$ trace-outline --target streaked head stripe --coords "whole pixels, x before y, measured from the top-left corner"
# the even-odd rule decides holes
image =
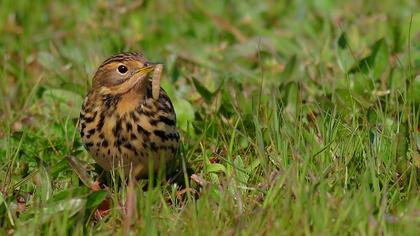
[[[123,61],[128,60],[145,60],[144,56],[142,53],[134,52],[126,52],[118,54],[117,54],[109,58],[102,63],[100,67],[102,67],[110,63],[115,62]]]

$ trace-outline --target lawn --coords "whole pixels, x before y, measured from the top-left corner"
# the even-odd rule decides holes
[[[1,0],[0,9],[0,235],[118,235],[123,234],[168,235],[416,235],[420,230],[420,4],[417,0],[349,1],[318,0],[274,1],[200,1],[196,0],[154,1],[31,1]],[[178,155],[180,169],[191,169],[193,175],[184,174],[185,186],[167,183],[151,184],[152,180],[141,180],[131,186],[112,172],[109,187],[95,192],[87,185],[98,177],[93,160],[84,149],[76,127],[81,104],[90,87],[93,73],[103,60],[116,53],[125,51],[142,51],[150,60],[165,63],[162,84],[174,103],[182,142]],[[89,175],[81,177],[69,163],[69,158],[77,159]]]

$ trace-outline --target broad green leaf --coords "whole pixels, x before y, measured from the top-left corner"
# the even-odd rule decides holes
[[[243,185],[248,183],[248,179],[249,177],[247,173],[243,171],[245,168],[242,158],[238,155],[234,160],[233,162],[236,169],[236,174],[237,180],[241,183],[239,184]]]
[[[389,55],[388,48],[383,37],[377,41],[371,46],[371,53],[366,57],[355,63],[355,65],[347,72],[351,74],[359,72],[366,74],[370,74],[368,73],[372,70],[372,74],[375,79],[379,78],[379,77],[388,64],[388,59]]]
[[[79,198],[69,198],[54,202],[50,202],[41,208],[32,208],[29,210],[22,213],[20,217],[20,223],[26,225],[33,224],[35,220],[38,223],[42,224],[53,221],[53,219],[62,218],[64,213],[68,217],[72,217],[84,208],[86,201],[85,199]]]
[[[89,195],[87,199],[86,206],[86,208],[94,208],[98,206],[99,206],[106,197],[107,193],[103,190],[99,190],[101,191],[94,192]]]
[[[211,173],[216,172],[221,172],[226,173],[226,167],[224,165],[217,163],[214,163],[206,165],[206,168],[207,172]]]
[[[254,159],[250,164],[248,164],[246,169],[249,173],[254,172],[256,168],[260,166],[261,162],[260,159],[256,158],[258,159]]]
[[[345,32],[342,32],[337,42],[337,47],[336,52],[337,56],[338,64],[343,71],[348,71],[352,65],[354,61],[353,57],[350,50],[348,41],[347,36]]]
[[[54,203],[50,204],[46,207],[42,208],[42,214],[41,222],[45,223],[55,217],[59,217],[58,214],[62,213],[67,212],[68,216],[70,217],[74,215],[84,208],[84,206],[86,201],[85,199],[77,198],[70,198],[72,199],[64,200],[59,202],[54,204]]]
[[[374,85],[370,79],[367,79],[365,75],[358,73],[351,76],[353,84],[352,85],[351,89],[352,93],[355,93],[359,95],[369,95],[369,97],[372,93],[373,88],[374,89],[373,85]]]
[[[79,186],[81,187],[67,188],[54,194],[52,198],[47,204],[54,204],[55,202],[59,202],[64,200],[67,199],[75,197],[85,197],[91,190],[87,188],[84,186]]]
[[[52,177],[56,177],[61,173],[66,170],[70,168],[69,167],[66,159],[63,159],[54,165],[50,166],[49,172]]]
[[[342,32],[342,33],[339,38],[337,42],[340,49],[346,49],[348,47],[348,43],[347,36],[345,32]]]
[[[375,60],[373,70],[373,75],[375,79],[379,79],[381,75],[389,65],[388,61],[389,59],[389,49],[384,39],[382,39],[376,43],[380,45],[377,46],[378,48],[375,56]]]
[[[174,107],[177,117],[177,126],[181,129],[185,131],[188,131],[188,123],[191,123],[194,119],[194,110],[192,106],[187,100],[182,99],[178,99],[173,102]]]
[[[210,103],[212,99],[213,96],[211,92],[195,78],[192,78],[193,83],[198,92],[203,98],[206,102],[206,103]]]

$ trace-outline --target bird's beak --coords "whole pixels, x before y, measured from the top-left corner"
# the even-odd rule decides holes
[[[144,78],[147,74],[153,71],[155,67],[155,64],[151,65],[149,65],[145,67],[143,67],[133,73],[130,79],[130,80],[132,79],[136,79],[138,77]]]
[[[154,71],[157,65],[161,65],[164,63],[154,62],[147,62],[147,66],[143,67],[136,71],[135,71],[131,77],[132,78],[139,77],[143,77],[153,71]]]

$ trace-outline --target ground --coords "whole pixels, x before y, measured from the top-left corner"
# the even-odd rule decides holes
[[[99,235],[123,234],[131,231],[147,235],[160,234],[217,235],[254,234],[283,235],[371,235],[390,234],[413,235],[420,230],[420,32],[420,6],[417,0],[351,1],[320,0],[316,1],[200,1],[192,0],[162,1],[25,1],[1,0],[0,8],[0,234]],[[77,119],[83,97],[88,91],[95,68],[110,55],[124,51],[142,51],[152,61],[164,63],[163,86],[173,100],[183,141],[178,156],[182,168],[190,167],[193,174],[186,188],[167,183],[155,185],[142,181],[130,186],[113,175],[108,189],[89,186],[96,177],[92,159],[84,149],[76,129]],[[88,176],[78,176],[69,161],[75,157],[88,171]]]

